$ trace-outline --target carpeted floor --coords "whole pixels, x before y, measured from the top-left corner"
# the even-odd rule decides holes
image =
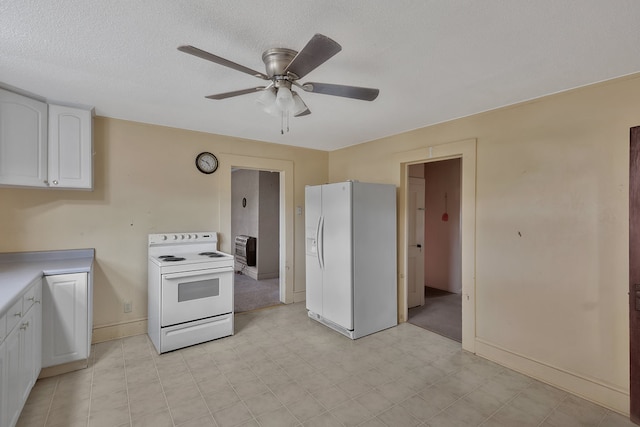
[[[279,278],[257,281],[246,275],[237,273],[234,277],[234,312],[238,313],[280,304],[279,295]]]
[[[408,322],[415,325],[456,341],[461,342],[462,328],[461,295],[427,287],[425,290],[425,305],[409,309]]]

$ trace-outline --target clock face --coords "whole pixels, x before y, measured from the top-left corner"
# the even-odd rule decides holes
[[[216,157],[212,153],[206,152],[201,152],[196,158],[195,162],[198,169],[201,173],[209,174],[214,173],[218,166],[218,161]]]

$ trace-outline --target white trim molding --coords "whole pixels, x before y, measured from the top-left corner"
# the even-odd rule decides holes
[[[475,346],[476,354],[487,359],[528,376],[588,400],[624,415],[628,416],[630,400],[629,392],[613,385],[605,383],[596,379],[583,376],[524,356],[481,339],[477,338]]]

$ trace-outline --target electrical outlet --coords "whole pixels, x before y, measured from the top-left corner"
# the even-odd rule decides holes
[[[130,301],[125,301],[124,304],[124,313],[130,313],[132,310],[132,302]]]

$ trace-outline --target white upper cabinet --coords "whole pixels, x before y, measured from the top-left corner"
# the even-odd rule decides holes
[[[47,104],[33,99],[0,89],[0,184],[39,187],[47,187]]]
[[[0,185],[54,188],[81,189],[93,189],[92,154],[92,112],[88,109],[49,104],[24,96],[0,89]]]
[[[91,189],[93,185],[92,178],[92,122],[91,111],[75,108],[50,104],[49,111],[48,176],[48,182],[51,187]]]

